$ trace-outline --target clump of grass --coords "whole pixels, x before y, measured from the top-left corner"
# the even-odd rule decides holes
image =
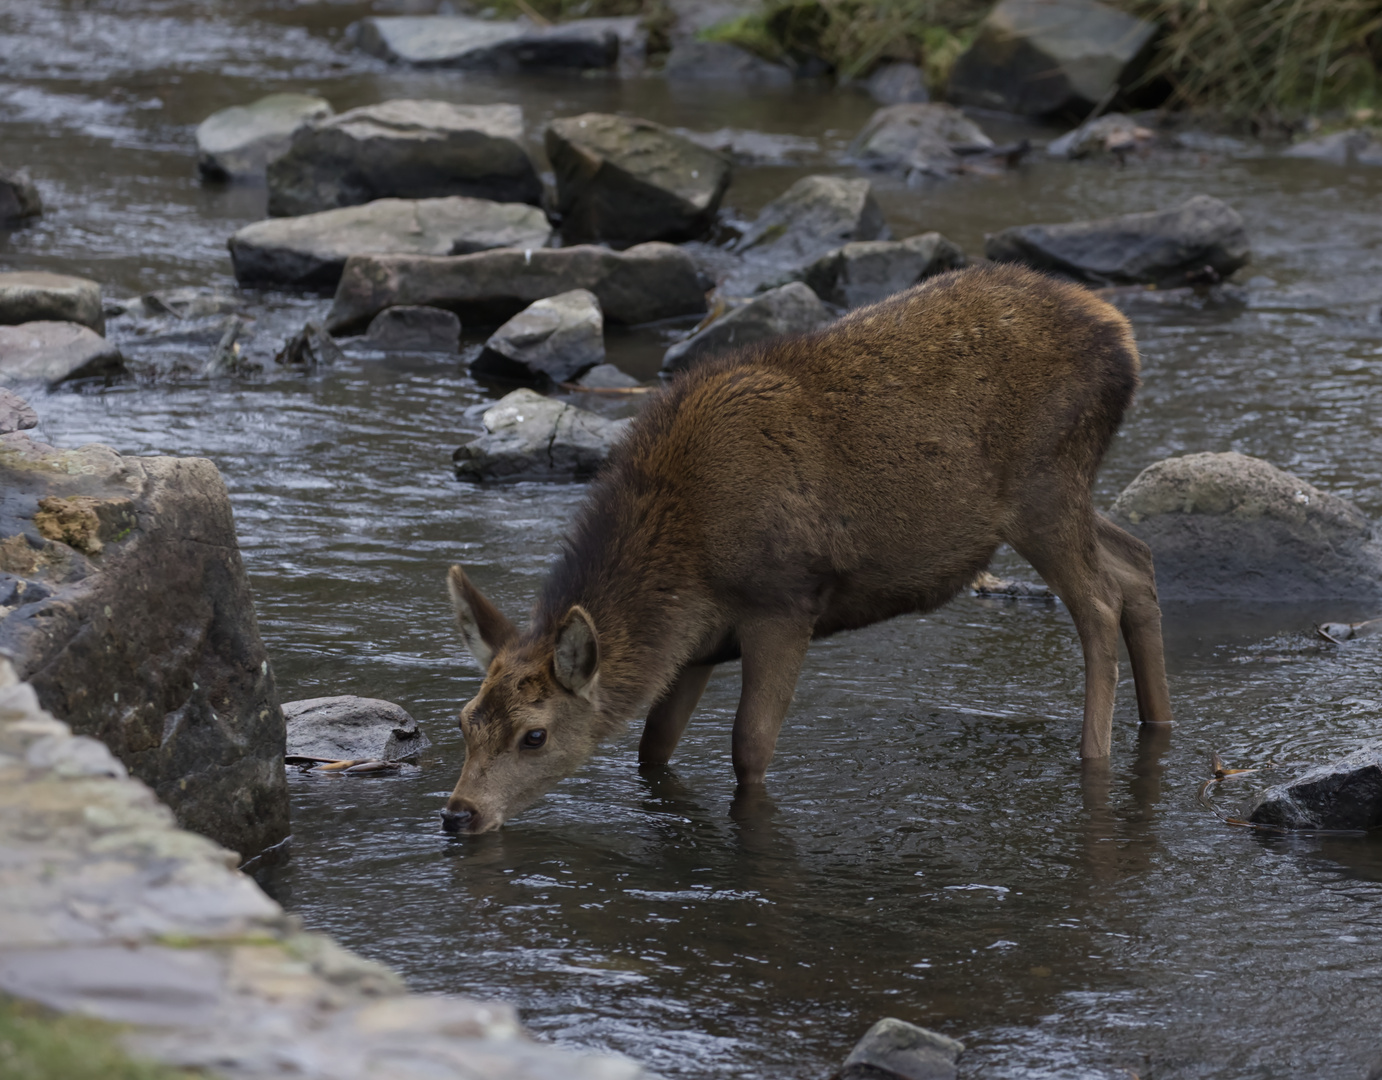
[[[116,1043],[113,1026],[80,1017],[51,1015],[33,1005],[0,996],[0,1076],[8,1080],[192,1080],[192,1074],[129,1058]]]

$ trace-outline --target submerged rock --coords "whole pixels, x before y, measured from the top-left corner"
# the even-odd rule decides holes
[[[304,368],[311,370],[324,365],[331,365],[343,359],[343,353],[330,335],[315,324],[308,322],[299,332],[289,339],[274,357],[274,362],[279,365]]]
[[[0,382],[14,385],[41,383],[52,386],[71,381],[94,378],[109,378],[125,374],[124,360],[119,350],[90,328],[71,322],[37,321],[13,326],[0,326]]]
[[[369,345],[387,351],[437,352],[454,353],[459,351],[461,322],[454,313],[433,307],[421,306],[397,306],[384,309],[370,323],[366,335]]]
[[[1103,154],[1112,154],[1119,157],[1147,148],[1155,141],[1155,132],[1143,127],[1127,116],[1115,113],[1099,117],[1080,126],[1051,142],[1047,148],[1048,155],[1075,160]]]
[[[294,132],[303,125],[323,120],[333,115],[332,107],[325,99],[305,94],[279,93],[266,96],[246,106],[236,106],[221,110],[208,117],[197,127],[198,169],[205,178],[217,180],[263,178],[269,164],[288,150]]]
[[[709,132],[701,132],[679,129],[677,133],[706,148],[727,156],[734,163],[744,165],[781,165],[797,163],[806,158],[818,157],[821,153],[820,144],[814,138],[778,133],[769,133],[725,127]]]
[[[1199,195],[1172,209],[1063,224],[1018,226],[985,236],[985,254],[994,261],[1023,263],[1034,268],[1101,285],[1128,284],[1153,284],[1160,288],[1212,283],[1228,276],[1249,261],[1250,249],[1242,218],[1232,208],[1214,197]]]
[[[723,156],[650,121],[595,113],[554,120],[546,130],[545,147],[556,177],[557,209],[562,217],[562,233],[567,242],[607,241],[621,246],[651,240],[693,240],[708,232],[730,180],[730,166]]]
[[[1262,460],[1235,453],[1203,453],[1162,460],[1144,470],[1119,496],[1108,513],[1116,523],[1147,543],[1153,551],[1159,596],[1172,600],[1230,599],[1284,601],[1382,596],[1382,546],[1371,523],[1351,503],[1320,490]]]
[[[823,301],[848,308],[852,308],[879,301],[936,274],[965,266],[967,260],[960,248],[937,232],[929,232],[900,241],[861,241],[847,244],[821,257],[801,272],[801,278]]]
[[[604,361],[603,316],[597,297],[589,290],[576,289],[537,301],[505,323],[486,342],[483,350],[470,366],[473,374],[525,381],[569,382],[579,374]]]
[[[420,67],[441,67],[514,73],[525,70],[613,67],[619,59],[622,39],[626,41],[638,36],[637,18],[603,18],[581,19],[541,28],[528,22],[477,19],[458,15],[376,17],[366,17],[350,29],[355,43],[362,51],[389,61]]]
[[[942,103],[892,105],[877,110],[851,145],[849,156],[865,167],[901,170],[910,176],[950,177],[962,171],[962,156],[992,150],[995,144],[977,125],[954,106]]]
[[[833,316],[810,287],[800,282],[792,282],[761,295],[735,308],[699,329],[689,338],[672,346],[665,353],[662,366],[664,371],[681,370],[710,356],[784,335],[806,333],[820,328],[832,321]]]
[[[611,421],[591,412],[545,397],[529,389],[519,389],[506,396],[482,415],[487,433],[456,450],[453,456],[457,478],[478,481],[557,480],[590,478],[600,468],[627,427],[628,420]]]
[[[37,415],[28,402],[8,389],[0,388],[0,435],[35,428],[38,423]]]
[[[1255,824],[1294,830],[1370,830],[1382,827],[1382,742],[1359,750],[1337,761],[1313,768],[1291,782],[1273,788],[1264,793],[1249,812],[1249,820]]]
[[[929,95],[921,69],[915,64],[903,62],[894,62],[882,66],[869,77],[866,87],[871,97],[880,104],[886,106],[902,104],[924,103],[929,101]]]
[[[43,211],[42,198],[26,169],[12,170],[0,168],[0,227],[13,228],[41,215]]]
[[[286,755],[291,756],[322,757],[339,760],[364,759],[379,761],[402,761],[414,758],[432,744],[413,719],[402,707],[385,700],[346,695],[283,702],[282,708],[286,724]]]
[[[1382,165],[1382,139],[1376,131],[1369,129],[1350,129],[1308,139],[1292,146],[1283,152],[1283,156],[1324,161],[1339,165],[1357,164],[1368,165]]]
[[[769,62],[742,48],[725,42],[687,40],[675,44],[666,59],[663,71],[669,82],[678,83],[739,85],[757,88],[771,87],[786,88],[793,84],[794,76],[786,66]]]
[[[642,385],[639,381],[613,364],[602,363],[596,365],[576,380],[576,385],[587,390],[621,390],[630,389]]]
[[[36,271],[0,272],[0,325],[47,321],[79,323],[100,333],[104,333],[104,318],[100,285],[86,278]]]
[[[885,1018],[874,1024],[849,1054],[838,1076],[838,1080],[953,1080],[957,1074],[956,1061],[966,1048],[962,1043],[925,1028],[894,1018]]]
[[[288,285],[300,288],[334,287],[338,283],[346,261],[351,255],[384,254],[459,255],[500,247],[544,247],[553,233],[544,213],[536,207],[520,203],[502,203],[462,196],[417,200],[386,198],[355,206],[257,222],[242,228],[228,241],[236,276],[241,285]]]
[[[298,129],[287,152],[268,166],[269,213],[274,216],[300,215],[392,197],[419,199],[462,195],[504,202],[538,203],[542,187],[523,143],[523,112],[517,105],[461,105],[429,100],[394,100],[354,109],[323,122]]]

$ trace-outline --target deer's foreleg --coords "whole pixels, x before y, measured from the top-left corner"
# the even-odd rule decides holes
[[[639,747],[639,763],[646,765],[664,765],[668,763],[681,737],[713,671],[713,665],[688,665],[679,672],[665,693],[653,706],[647,718]]]
[[[773,756],[779,731],[792,697],[811,634],[811,625],[803,620],[777,617],[756,619],[737,627],[742,655],[742,691],[732,735],[732,757],[738,783],[742,786],[761,784]]]

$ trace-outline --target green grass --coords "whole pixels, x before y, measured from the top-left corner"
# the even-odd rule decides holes
[[[121,1049],[115,1039],[116,1028],[98,1021],[72,1016],[56,1016],[29,1004],[0,995],[0,1080],[191,1080],[193,1074],[131,1059]]]

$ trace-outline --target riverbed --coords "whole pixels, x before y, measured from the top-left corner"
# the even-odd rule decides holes
[[[639,775],[635,729],[499,833],[462,841],[442,835],[437,818],[464,754],[454,715],[479,684],[450,622],[444,571],[458,561],[506,612],[522,616],[583,493],[579,485],[468,486],[452,479],[450,451],[480,430],[479,412],[505,388],[477,384],[454,357],[389,356],[350,346],[344,362],[311,376],[274,370],[250,382],[179,376],[35,397],[41,436],[61,447],[99,440],[125,453],[209,456],[228,484],[261,625],[284,700],[351,692],[400,702],[435,742],[419,769],[387,780],[294,775],[292,856],[265,883],[305,923],[403,971],[414,988],[512,1000],[540,1038],[628,1054],[669,1078],[825,1078],[874,1019],[898,1015],[965,1041],[961,1076],[993,1078],[1366,1078],[1382,1067],[1382,842],[1376,837],[1271,837],[1225,823],[1262,786],[1382,734],[1382,636],[1334,646],[1313,634],[1314,622],[1382,615],[1343,603],[1313,606],[1167,605],[1166,636],[1176,727],[1167,739],[1140,736],[1125,675],[1108,766],[1082,767],[1077,756],[1083,677],[1077,638],[1060,604],[972,599],[813,645],[762,801],[736,802],[728,753],[738,665],[717,672],[671,769]],[[0,238],[0,268],[66,271],[99,279],[110,298],[181,286],[234,286],[224,240],[265,213],[263,188],[205,186],[195,177],[193,126],[212,111],[278,90],[318,92],[342,109],[399,96],[520,104],[535,137],[549,118],[590,110],[624,112],[699,131],[730,127],[813,139],[815,148],[791,163],[738,168],[726,205],[745,218],[800,176],[830,170],[875,106],[864,94],[803,85],[789,93],[677,92],[658,79],[554,77],[507,79],[394,69],[350,51],[341,37],[365,5],[145,0],[12,0],[0,6],[0,138],[4,164],[30,167],[49,207],[39,223]],[[1222,197],[1244,216],[1253,247],[1244,307],[1135,310],[1145,384],[1098,480],[1100,506],[1154,460],[1188,452],[1234,450],[1262,457],[1382,517],[1382,170],[1285,159],[1250,142],[1233,151],[1174,151],[1117,165],[1032,160],[1011,174],[916,187],[879,175],[874,188],[897,237],[935,227],[973,254],[996,228],[1169,206],[1196,192]],[[256,335],[283,337],[327,308],[326,298],[252,293]],[[612,334],[611,358],[649,380],[676,326]],[[135,360],[203,362],[205,345],[149,344],[117,319],[110,330]],[[1215,751],[1231,766],[1266,768],[1200,793]],[[995,138],[1058,134],[980,116]],[[1007,553],[995,569],[1028,580],[1034,573]]]

